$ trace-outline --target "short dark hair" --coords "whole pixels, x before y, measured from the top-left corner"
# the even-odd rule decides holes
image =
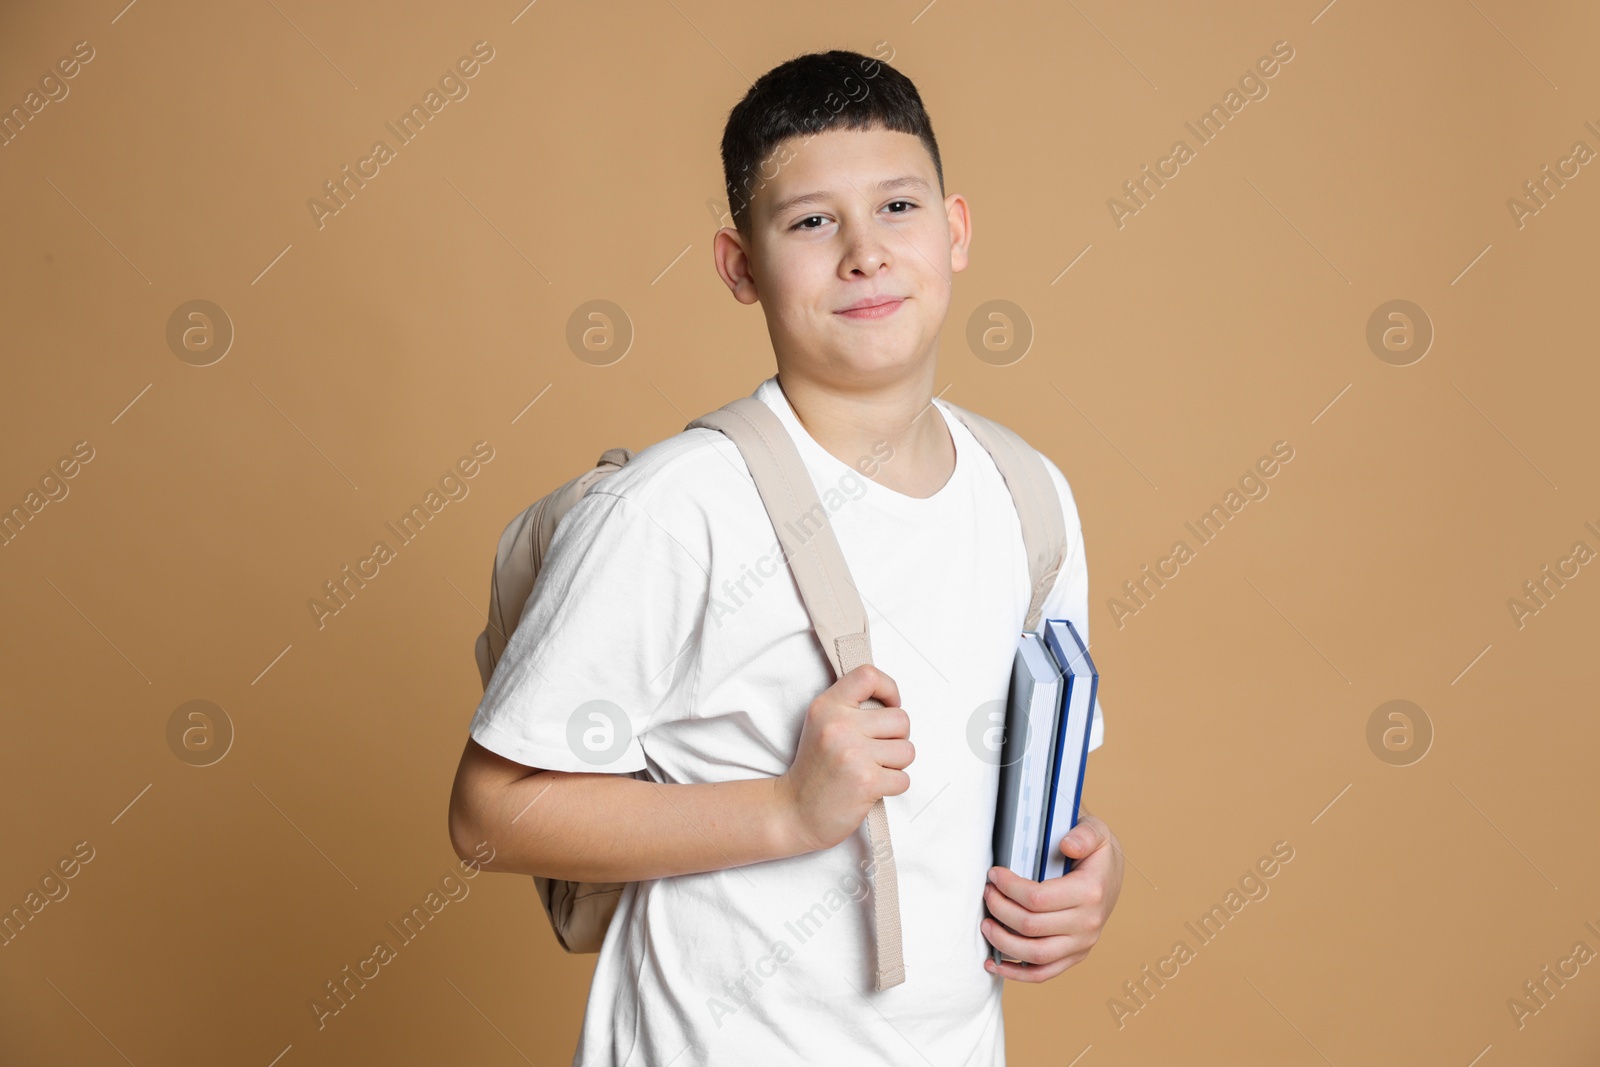
[[[781,143],[796,136],[809,137],[833,128],[890,130],[918,136],[932,159],[938,176],[941,197],[944,192],[942,165],[930,118],[912,81],[885,62],[846,49],[800,55],[773,68],[759,78],[730,113],[720,142],[726,189],[735,228],[748,235],[750,203],[755,191],[774,175],[762,173],[761,166]]]

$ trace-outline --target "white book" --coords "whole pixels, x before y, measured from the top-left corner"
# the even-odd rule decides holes
[[[1024,878],[1035,879],[1040,865],[1044,830],[1045,804],[1054,749],[1054,735],[1062,698],[1063,673],[1038,634],[1027,630],[1019,636],[1006,708],[994,836],[994,865],[1007,867]]]

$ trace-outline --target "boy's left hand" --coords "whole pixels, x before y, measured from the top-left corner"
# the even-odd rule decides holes
[[[991,917],[981,921],[985,938],[1004,953],[1025,963],[985,961],[985,969],[1009,979],[1037,983],[1051,979],[1085,958],[1095,943],[1120,894],[1124,865],[1119,843],[1104,822],[1086,811],[1062,843],[1061,851],[1076,862],[1064,876],[1041,882],[1027,879],[1002,866],[991,866],[984,896]]]

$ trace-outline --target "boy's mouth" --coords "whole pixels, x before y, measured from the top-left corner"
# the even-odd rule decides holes
[[[848,318],[857,319],[881,319],[893,314],[904,302],[906,298],[878,296],[866,298],[835,313]]]

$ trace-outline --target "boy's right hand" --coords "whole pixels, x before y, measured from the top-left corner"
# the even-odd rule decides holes
[[[776,779],[776,792],[783,816],[801,841],[812,851],[834,846],[856,831],[879,798],[905,793],[911,781],[904,769],[915,759],[909,736],[910,718],[902,707],[896,682],[872,664],[864,664],[844,674],[809,705],[795,759],[787,772]],[[861,708],[867,699],[880,700],[884,707]]]

